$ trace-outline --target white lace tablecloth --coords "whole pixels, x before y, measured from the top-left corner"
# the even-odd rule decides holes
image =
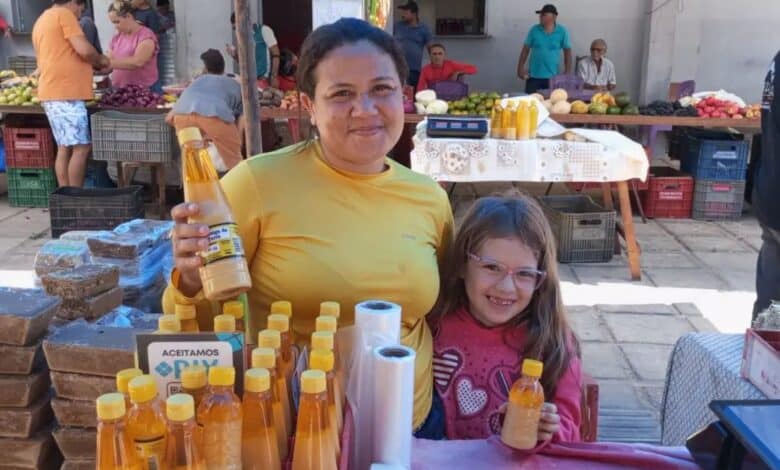
[[[748,381],[742,378],[740,374],[741,361],[744,344],[744,334],[691,333],[680,338],[676,343],[669,362],[663,400],[661,421],[663,445],[684,445],[688,437],[718,419],[709,409],[709,403],[714,400],[728,400],[767,399],[765,395]]]
[[[427,175],[439,181],[458,182],[502,181],[548,182],[602,182],[625,181],[635,178],[645,181],[649,164],[643,148],[637,143],[617,132],[587,129],[572,129],[568,130],[589,139],[589,143],[554,139],[540,139],[521,141],[492,139],[428,138],[425,132],[425,120],[419,126],[413,139],[414,149],[411,154],[411,166],[413,170]]]

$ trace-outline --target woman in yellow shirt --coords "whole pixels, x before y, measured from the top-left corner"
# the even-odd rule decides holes
[[[435,303],[439,289],[438,263],[451,239],[453,219],[446,193],[432,180],[408,169],[385,157],[400,137],[404,120],[402,89],[408,70],[401,51],[389,34],[358,19],[343,19],[315,30],[303,45],[297,76],[303,102],[319,135],[317,139],[249,159],[236,166],[221,181],[238,225],[252,277],[252,288],[248,294],[251,312],[248,340],[253,342],[258,329],[264,329],[271,301],[288,300],[293,303],[292,331],[298,340],[308,340],[322,300],[336,300],[343,306],[342,326],[354,323],[353,305],[375,297],[402,305],[402,342],[417,351],[414,426],[419,429],[430,410],[432,398],[432,336],[424,318]],[[187,223],[187,218],[197,213],[197,206],[185,203],[174,208],[172,214],[176,224],[173,234],[176,268],[164,297],[164,311],[173,312],[175,303],[197,305],[200,328],[210,331],[215,310],[203,297],[198,269],[202,261],[196,253],[207,246],[207,227]]]

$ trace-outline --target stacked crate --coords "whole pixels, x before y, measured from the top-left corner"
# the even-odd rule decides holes
[[[3,137],[5,144],[9,200],[12,207],[48,207],[49,196],[57,187],[57,182],[54,170],[54,164],[56,156],[56,146],[51,130],[44,121],[8,122],[3,131]]]
[[[749,145],[742,134],[695,130],[686,133],[681,142],[681,170],[693,176],[695,180],[692,215],[694,219],[705,220],[733,220],[741,217],[744,197]]]

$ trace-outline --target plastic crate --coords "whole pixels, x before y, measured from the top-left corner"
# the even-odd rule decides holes
[[[606,210],[594,202],[590,197],[582,195],[572,195],[570,196],[548,196],[539,198],[556,235],[558,260],[564,263],[607,262],[611,260],[615,246],[615,228],[616,218],[615,211]]]
[[[109,161],[133,161],[168,162],[172,160],[178,149],[174,129],[165,122],[165,115],[135,114],[116,111],[102,111],[94,114],[91,118],[93,154],[95,159]]]
[[[702,133],[694,133],[688,132],[685,137],[681,149],[684,153],[681,158],[681,170],[697,179],[720,180],[744,180],[746,176],[749,143],[743,139],[742,134],[735,134],[721,133],[721,137],[731,136],[726,139],[710,139],[701,137]]]
[[[144,206],[141,186],[132,186],[124,188],[86,188],[66,187],[60,188],[52,193],[49,202],[52,238],[57,238],[63,233],[74,230],[111,230],[120,224],[135,219],[144,217]]]
[[[32,56],[13,56],[8,58],[8,62],[9,68],[15,72],[20,76],[26,76],[32,74],[37,68],[37,61],[36,57]]]
[[[14,207],[48,207],[50,194],[57,188],[57,180],[53,169],[7,168],[8,182],[8,190],[10,205]]]
[[[56,148],[52,132],[47,128],[20,128],[6,127],[3,131],[3,136],[6,143],[7,163],[8,168],[53,168],[56,157]]]
[[[745,180],[735,180],[729,181],[696,179],[692,215],[695,220],[734,220],[741,217],[744,199]]]
[[[649,189],[642,194],[642,202],[644,213],[648,218],[690,218],[692,210],[694,189],[694,179],[690,176],[683,173],[673,168],[665,167],[652,167],[648,181]]]

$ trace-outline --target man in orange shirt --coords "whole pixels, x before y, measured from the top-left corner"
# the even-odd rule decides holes
[[[437,82],[445,80],[458,80],[461,75],[466,74],[473,74],[477,73],[477,68],[472,65],[456,62],[445,58],[445,46],[439,43],[433,43],[428,46],[428,50],[430,58],[430,64],[423,66],[417,88],[418,91],[429,88]]]
[[[86,6],[86,0],[53,0],[53,5],[41,14],[33,27],[32,38],[38,62],[39,76],[38,96],[49,120],[58,148],[55,169],[59,186],[82,186],[91,145],[89,123],[85,102],[93,98],[93,69],[103,69],[110,65],[108,58],[100,54],[89,42],[79,24],[79,20]]]

